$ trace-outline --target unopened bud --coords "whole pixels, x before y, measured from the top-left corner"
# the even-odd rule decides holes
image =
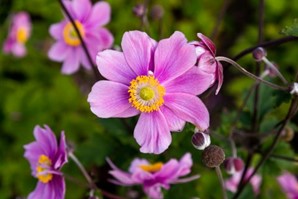
[[[197,132],[193,134],[192,139],[192,143],[195,148],[199,150],[203,150],[211,144],[209,143],[211,143],[209,134],[208,134],[201,132]]]
[[[225,160],[223,164],[225,169],[227,173],[232,175],[237,172],[239,172],[243,169],[244,165],[244,164],[242,160],[243,159],[231,157]]]
[[[133,12],[137,17],[141,17],[144,16],[145,12],[145,8],[143,4],[137,4],[135,7],[134,5]]]
[[[204,149],[204,150],[202,154],[202,161],[205,165],[206,166],[210,168],[214,168],[218,166],[220,166],[220,164],[222,164],[225,159],[225,154],[222,148],[219,147],[215,145],[211,145]]]
[[[288,126],[287,125],[283,131],[282,130],[281,139],[282,139],[287,142],[290,142],[294,137],[294,132],[292,128]]]
[[[164,10],[162,6],[160,5],[154,5],[151,10],[151,16],[153,20],[159,20],[163,17],[164,13]]]
[[[261,47],[256,48],[253,52],[253,58],[257,61],[262,61],[263,58],[266,57],[267,53],[265,49]]]

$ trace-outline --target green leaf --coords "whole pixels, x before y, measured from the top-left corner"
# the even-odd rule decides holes
[[[292,25],[288,26],[285,27],[282,31],[283,34],[290,36],[298,36],[298,20],[296,19],[295,19]]]

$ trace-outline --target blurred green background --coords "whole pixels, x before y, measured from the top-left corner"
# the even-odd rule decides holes
[[[58,1],[46,0],[0,0],[0,42],[1,46],[8,33],[9,15],[19,11],[26,11],[30,14],[33,25],[32,35],[27,44],[28,54],[23,59],[0,53],[0,198],[9,198],[26,197],[34,188],[37,180],[32,177],[28,162],[23,157],[23,145],[33,141],[33,129],[35,125],[48,124],[58,136],[63,129],[68,141],[74,147],[75,153],[90,173],[100,188],[125,197],[137,191],[137,198],[143,197],[140,187],[132,187],[128,188],[118,187],[107,182],[109,167],[104,159],[109,156],[115,164],[125,170],[135,157],[147,158],[151,161],[167,161],[171,158],[179,158],[186,152],[191,151],[195,165],[192,174],[200,174],[202,178],[190,183],[172,186],[171,190],[165,192],[165,198],[221,198],[220,187],[214,171],[203,166],[201,162],[201,152],[194,149],[190,141],[194,127],[188,124],[182,133],[173,133],[173,142],[168,150],[159,156],[141,154],[138,146],[133,137],[133,129],[137,119],[99,119],[91,113],[86,99],[94,80],[93,74],[82,70],[70,77],[60,74],[61,63],[52,62],[47,57],[47,52],[54,41],[50,36],[48,30],[50,25],[63,19]],[[150,26],[150,35],[155,39],[168,37],[176,30],[182,31],[189,40],[195,40],[197,31],[210,36],[214,30],[217,18],[225,1],[193,0],[150,0],[148,16]],[[214,41],[217,46],[217,54],[233,57],[243,50],[257,44],[258,36],[258,0],[230,0],[227,10],[215,36]],[[210,110],[211,122],[212,142],[224,148],[227,157],[231,155],[229,144],[225,138],[229,131],[237,109],[254,81],[245,77],[232,67],[226,67],[225,72],[225,81],[219,95],[215,97],[213,89],[211,94],[201,96]],[[264,40],[268,41],[284,37],[281,33],[286,26],[291,26],[298,12],[298,3],[294,0],[283,1],[265,0]],[[260,132],[264,133],[273,130],[275,124],[285,116],[289,103],[290,96],[261,86],[259,110]],[[123,33],[130,30],[141,29],[140,20],[133,14],[132,8],[143,1],[109,0],[112,8],[112,20],[107,26],[115,37],[115,46],[119,46]],[[298,172],[296,164],[275,159],[269,159],[259,173],[264,177],[259,198],[285,198],[275,178],[284,170]],[[298,66],[297,59],[298,49],[296,41],[267,49],[268,58],[276,63],[289,81],[294,81]],[[63,168],[67,181],[66,199],[88,198],[88,190],[84,185],[85,181],[75,164],[71,161]],[[273,153],[294,157],[297,136],[290,142],[282,141]],[[250,99],[236,126],[245,130],[251,126],[252,104]],[[240,64],[250,71],[256,71],[256,65],[250,54],[239,60]],[[157,21],[152,15],[152,9],[158,4],[165,10],[162,19]],[[247,149],[244,143],[237,143],[240,157],[245,159]],[[251,198],[253,194],[248,186],[241,198]],[[290,125],[296,132],[298,119],[296,116]],[[264,139],[264,147],[271,143],[272,138]],[[277,79],[269,80],[281,84]],[[224,172],[224,178],[229,177]],[[257,156],[254,161],[262,156]]]

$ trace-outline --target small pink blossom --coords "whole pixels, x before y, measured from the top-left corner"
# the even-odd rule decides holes
[[[285,193],[288,199],[298,199],[298,182],[296,176],[287,172],[285,172],[285,173],[277,178],[277,179],[279,183],[282,188],[282,189]]]
[[[238,185],[241,179],[241,178],[243,171],[239,172],[236,172],[232,177],[225,181],[225,185],[226,189],[232,192],[236,192],[237,190]],[[262,181],[262,177],[261,176],[256,174],[251,178],[250,183],[252,186],[253,190],[256,195],[259,193],[260,189],[261,181]],[[245,180],[252,174],[253,170],[252,168],[249,168],[244,179]]]
[[[90,0],[75,0],[71,1],[62,1],[73,18],[85,43],[92,58],[95,62],[96,53],[104,49],[110,48],[113,42],[113,36],[106,28],[101,27],[107,24],[110,20],[111,11],[110,6],[107,2],[98,2],[92,6]],[[85,69],[90,69],[91,66],[84,51],[78,36],[76,33],[74,28],[66,16],[66,19],[56,24],[51,25],[49,32],[53,38],[56,39],[56,43],[51,47],[48,53],[49,58],[58,62],[63,62],[62,69],[62,74],[71,74],[75,72],[79,69],[80,63]]]
[[[144,153],[152,153],[159,154],[166,150],[169,146],[172,140],[171,131],[179,131],[183,129],[186,121],[192,123],[201,130],[206,130],[209,126],[209,114],[207,109],[201,100],[196,96],[204,92],[210,86],[210,75],[203,72],[197,67],[195,67],[196,57],[194,46],[188,44],[186,39],[183,33],[176,31],[170,38],[164,39],[158,42],[149,37],[146,33],[138,31],[130,31],[125,33],[122,39],[122,46],[123,52],[112,50],[106,50],[97,54],[97,63],[100,73],[109,80],[98,81],[93,87],[88,97],[92,112],[101,118],[107,118],[116,117],[125,118],[134,116],[140,114],[139,118],[134,131],[134,136],[138,144],[141,146],[140,151]]]
[[[31,29],[32,27],[29,14],[25,12],[20,12],[13,15],[8,36],[4,43],[3,50],[6,53],[11,53],[15,56],[18,57],[22,57],[26,55],[26,49],[25,45],[29,38],[31,34]]]
[[[196,34],[201,41],[195,41],[190,43],[196,47],[197,61],[197,66],[203,71],[207,73],[212,75],[211,78],[211,82],[210,86],[212,86],[217,80],[218,84],[216,91],[217,95],[223,83],[223,68],[221,63],[215,59],[216,52],[216,48],[214,43],[207,37],[201,33]]]
[[[131,164],[128,172],[123,171],[118,168],[108,159],[108,162],[113,169],[109,172],[116,180],[110,180],[112,183],[124,186],[142,185],[144,191],[150,198],[155,199],[159,199],[163,198],[161,187],[167,190],[170,189],[170,184],[185,183],[199,178],[198,175],[180,179],[180,177],[187,175],[191,172],[192,162],[191,154],[187,152],[178,162],[176,159],[172,159],[166,163],[159,162],[154,164],[150,164],[147,160],[137,158],[133,160]]]

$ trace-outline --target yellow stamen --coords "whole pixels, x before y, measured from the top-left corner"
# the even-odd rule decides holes
[[[22,43],[22,44],[26,43],[26,42],[28,39],[28,34],[25,28],[24,27],[20,27],[17,31],[16,39],[18,43]]]
[[[139,76],[135,79],[130,82],[130,86],[128,91],[130,95],[129,101],[133,107],[134,107],[142,112],[152,112],[158,110],[163,105],[164,101],[163,97],[165,93],[165,88],[161,85],[157,79],[155,79],[153,75],[150,75],[146,76]]]
[[[161,170],[161,169],[163,165],[163,163],[159,162],[158,162],[154,164],[145,165],[141,165],[139,166],[142,170],[152,173],[156,172],[160,170]]]
[[[81,44],[79,37],[76,32],[74,27],[72,26],[71,22],[68,22],[65,26],[63,30],[63,36],[65,43],[71,46],[77,46]],[[75,22],[76,26],[78,29],[81,36],[84,37],[85,35],[85,31],[83,26],[80,22],[76,20]]]
[[[49,158],[48,156],[44,155],[40,155],[38,162],[38,166],[36,167],[37,175],[36,175],[39,180],[44,183],[47,183],[52,180],[53,176],[52,174],[47,172],[50,168],[52,164],[52,162]]]

